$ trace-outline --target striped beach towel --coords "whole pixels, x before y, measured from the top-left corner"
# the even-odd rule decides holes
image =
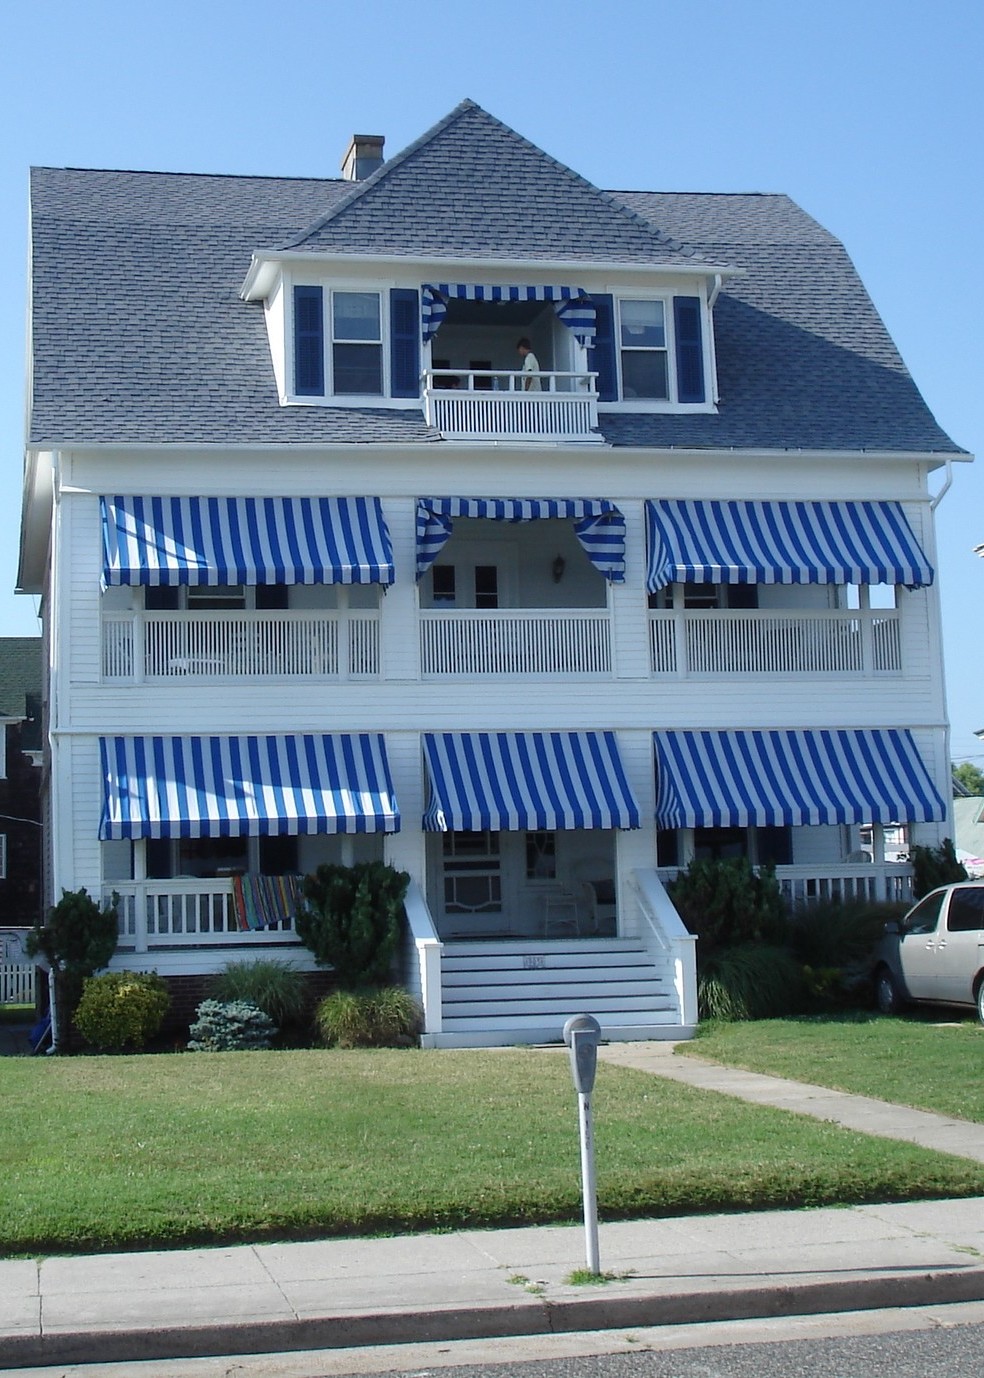
[[[292,928],[292,920],[301,892],[302,877],[298,875],[269,876],[257,874],[247,874],[233,877],[233,897],[239,930],[244,931],[283,926]]]

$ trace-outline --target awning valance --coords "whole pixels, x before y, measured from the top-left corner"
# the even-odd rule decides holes
[[[595,309],[584,289],[576,286],[554,285],[494,285],[444,282],[424,285],[421,292],[422,314],[422,335],[425,345],[436,335],[447,314],[447,302],[455,300],[497,303],[526,302],[553,302],[556,316],[572,331],[583,346],[590,347],[594,343],[596,328]]]
[[[657,825],[663,828],[710,826],[767,826],[943,820],[947,811],[907,729],[816,729],[796,730],[667,731],[655,733],[657,781]]]
[[[381,734],[244,736],[119,736],[100,739],[104,797],[99,833],[101,839],[246,836],[350,833],[399,831],[400,818]]]
[[[619,509],[610,501],[598,499],[507,499],[448,497],[427,497],[418,499],[416,520],[417,572],[418,579],[428,570],[451,535],[455,518],[469,517],[515,523],[548,518],[572,520],[576,536],[592,564],[603,576],[616,584],[624,581],[625,520]]]
[[[513,830],[628,829],[640,827],[640,810],[631,792],[613,732],[529,732],[511,733],[425,734],[424,751],[430,786],[430,802],[423,819],[427,831]]]
[[[393,557],[388,531],[378,498],[272,498],[105,496],[100,499],[103,537],[103,585],[233,585],[338,583],[343,584],[393,583]]]
[[[672,582],[727,584],[752,583],[804,584],[808,583],[899,584],[913,588],[933,583],[933,569],[923,553],[898,502],[852,502],[710,501],[665,499],[647,502],[649,553],[648,589],[652,593]]]

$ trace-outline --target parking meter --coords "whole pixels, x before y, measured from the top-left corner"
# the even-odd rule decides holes
[[[582,1014],[567,1019],[563,1031],[564,1043],[570,1048],[572,1077],[578,1094],[590,1095],[594,1085],[597,1063],[597,1051],[601,1037],[601,1026],[593,1016]]]
[[[583,1202],[587,1271],[597,1275],[600,1271],[592,1115],[590,1097],[594,1085],[597,1063],[597,1052],[601,1037],[601,1026],[595,1018],[585,1013],[567,1019],[563,1031],[564,1042],[570,1049],[572,1075],[578,1096]]]

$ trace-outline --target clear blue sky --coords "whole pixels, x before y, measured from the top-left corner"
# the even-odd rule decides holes
[[[815,5],[788,0],[615,0],[538,0],[533,4],[412,6],[404,0],[363,0],[356,6],[325,0],[168,0],[153,6],[112,0],[4,0],[0,121],[0,257],[6,273],[0,309],[0,635],[36,632],[34,599],[13,597],[22,460],[27,178],[30,164],[335,177],[351,132],[384,133],[392,155],[467,96],[604,189],[785,191],[844,242],[930,406],[953,438],[971,452],[984,452],[984,259],[980,82],[984,64],[984,7],[979,0],[830,0]],[[984,725],[981,642],[984,637],[984,562],[971,552],[984,538],[984,463],[959,467],[937,517],[953,756],[984,762],[984,747],[971,733]]]

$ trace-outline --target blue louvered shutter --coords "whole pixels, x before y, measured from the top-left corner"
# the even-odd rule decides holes
[[[699,297],[677,296],[673,298],[676,353],[677,387],[677,400],[682,403],[699,403],[705,401],[701,315],[701,303]]]
[[[319,286],[299,286],[294,286],[294,392],[300,396],[323,396],[325,391],[324,378],[324,334],[323,289]]]
[[[600,401],[617,401],[617,375],[615,351],[614,318],[614,303],[611,295],[591,293],[591,300],[595,307],[596,317],[596,331],[594,347],[588,351],[588,369],[598,373],[597,384]]]
[[[390,344],[391,366],[391,396],[398,398],[415,398],[420,396],[420,315],[419,296],[416,289],[396,288],[390,290]]]

